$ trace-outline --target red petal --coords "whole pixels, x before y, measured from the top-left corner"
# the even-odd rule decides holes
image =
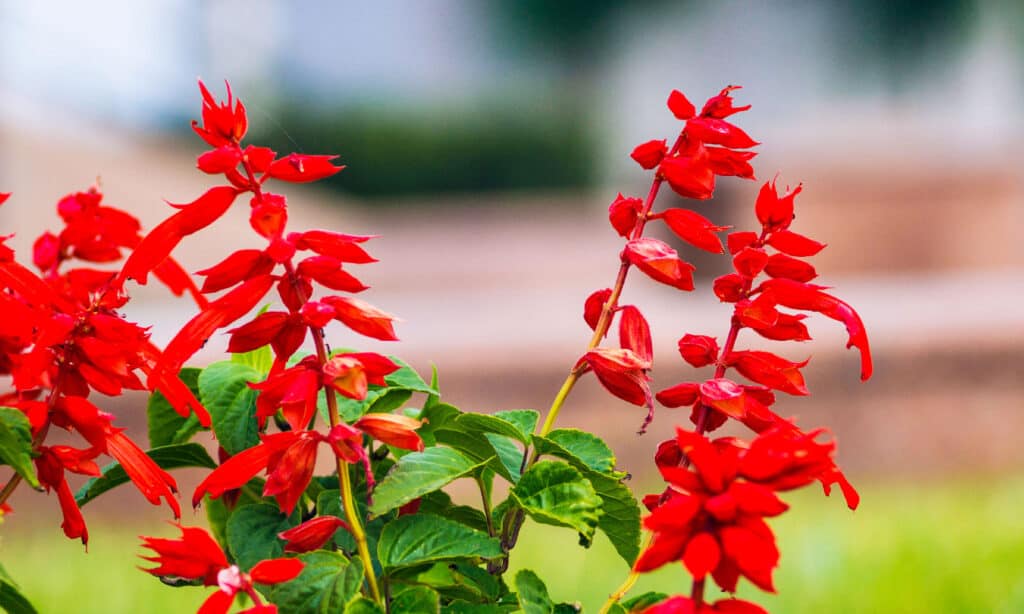
[[[330,162],[339,156],[333,155],[309,155],[293,153],[272,162],[267,171],[267,175],[279,180],[291,182],[311,182],[332,176],[344,168],[344,166],[335,166]]]
[[[728,227],[716,226],[706,218],[690,210],[674,208],[667,210],[659,216],[663,218],[667,226],[681,239],[700,249],[718,254],[725,253],[721,241],[715,233],[726,229]]]
[[[658,165],[668,152],[666,140],[661,140],[652,140],[639,145],[631,152],[630,156],[644,169],[652,169]]]
[[[804,236],[789,230],[780,230],[770,234],[766,242],[776,249],[792,256],[803,257],[813,256],[820,252],[826,245]]]
[[[351,531],[347,523],[339,518],[327,515],[313,518],[299,525],[278,534],[279,538],[286,541],[284,548],[285,552],[303,553],[319,549],[327,543],[338,529],[342,528]]]
[[[290,314],[283,312],[264,312],[251,321],[239,327],[228,331],[231,335],[227,351],[231,353],[241,353],[251,351],[268,344],[278,335],[290,319]]]
[[[609,219],[612,226],[620,236],[627,238],[631,235],[635,228],[641,210],[643,206],[641,199],[633,197],[625,197],[620,193],[613,202],[609,205]]]
[[[239,192],[233,187],[222,186],[212,188],[190,204],[184,206],[176,213],[154,228],[136,247],[125,263],[120,274],[120,280],[131,278],[142,284],[146,283],[149,272],[167,258],[181,239],[211,224],[223,215],[230,207]]]
[[[688,135],[701,142],[720,145],[730,148],[739,149],[745,149],[759,144],[752,139],[740,128],[721,119],[710,117],[698,117],[688,121],[685,129]]]
[[[276,584],[290,581],[299,575],[302,571],[304,567],[304,563],[298,559],[286,558],[280,558],[261,561],[254,566],[250,572],[253,582],[264,584]]]
[[[597,325],[599,324],[600,316],[606,304],[612,293],[611,288],[605,288],[594,292],[586,299],[585,303],[583,316],[585,321],[592,330],[596,330]]]
[[[165,499],[173,511],[175,518],[180,518],[180,507],[175,496],[177,489],[176,482],[167,472],[162,469],[132,441],[121,432],[116,431],[107,435],[106,442],[108,453],[116,459],[134,484],[150,503],[158,506],[161,498]]]
[[[349,235],[321,230],[313,230],[301,233],[292,233],[288,238],[297,249],[304,250],[308,249],[324,256],[328,256],[343,262],[358,264],[378,262],[357,244],[374,237]]]
[[[648,323],[642,314],[635,306],[627,305],[620,309],[619,335],[621,347],[632,350],[641,359],[649,362],[653,360],[653,349],[651,335]]]
[[[681,260],[675,250],[663,242],[653,238],[642,238],[629,241],[624,250],[623,255],[627,260],[653,279],[685,291],[693,290],[693,265]]]
[[[392,341],[398,339],[394,332],[393,323],[395,317],[363,301],[351,297],[329,296],[321,300],[335,309],[337,319],[354,331],[369,337],[386,341]]]
[[[296,440],[297,435],[293,430],[264,437],[262,443],[239,453],[233,456],[211,472],[197,487],[193,495],[192,504],[197,507],[205,494],[215,499],[221,496],[226,491],[240,488],[259,473],[266,468],[271,455],[282,451]]]
[[[354,423],[354,427],[365,432],[375,439],[402,449],[420,451],[424,450],[424,443],[416,431],[423,424],[420,420],[400,415],[377,413],[372,413],[364,416]]]
[[[656,397],[659,403],[669,408],[674,408],[693,405],[699,397],[699,384],[692,382],[685,382],[663,390],[657,393]]]
[[[817,277],[817,273],[814,267],[810,264],[802,260],[783,254],[774,254],[769,257],[764,270],[767,275],[776,278],[785,278],[800,282],[807,282],[812,280]]]
[[[667,106],[676,118],[680,120],[687,120],[694,117],[696,113],[695,107],[686,97],[682,92],[674,89],[670,94],[667,102]]]
[[[711,364],[717,360],[719,351],[717,340],[711,336],[686,334],[678,342],[678,350],[683,359],[689,364],[698,368]]]
[[[701,532],[692,537],[686,547],[683,557],[683,563],[696,580],[702,579],[718,565],[721,553],[717,540],[709,532]]]

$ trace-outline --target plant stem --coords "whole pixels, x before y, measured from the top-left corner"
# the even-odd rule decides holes
[[[481,495],[483,511],[486,521],[489,536],[494,538],[495,534],[492,517],[491,514],[491,502],[489,493],[487,491],[483,478],[479,475],[477,475],[475,480],[479,487]]]
[[[357,544],[357,548],[364,567],[364,572],[372,597],[376,602],[381,603],[381,596],[368,546],[367,539],[353,495],[353,489],[347,462],[337,457],[337,470],[339,475],[340,497],[343,511],[351,528],[351,532]],[[334,390],[327,385],[324,389],[327,404],[329,420],[331,427],[337,426],[340,422],[337,400]],[[318,360],[321,365],[326,363],[328,357],[322,329],[311,326],[310,330],[315,344]],[[289,274],[292,274],[290,261],[287,265]]]

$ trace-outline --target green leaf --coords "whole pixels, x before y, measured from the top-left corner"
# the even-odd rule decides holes
[[[448,494],[443,491],[438,490],[423,496],[420,503],[419,512],[441,516],[482,531],[487,531],[487,521],[483,512],[471,506],[454,504]]]
[[[249,352],[236,353],[232,354],[230,359],[232,363],[238,364],[250,367],[260,374],[264,376],[268,374],[273,364],[273,356],[269,345],[265,345]]]
[[[506,410],[495,412],[493,415],[515,425],[526,438],[525,441],[529,441],[529,438],[536,429],[540,414],[536,410],[524,409],[518,409],[516,410]]]
[[[614,454],[605,442],[595,435],[578,429],[558,429],[550,432],[546,437],[534,436],[534,444],[540,454],[557,456],[572,461],[579,461],[589,469],[602,473],[610,472],[614,469],[616,460]]]
[[[187,418],[180,416],[160,391],[151,394],[147,403],[147,413],[148,435],[151,447],[159,447],[174,444],[188,442],[194,434],[203,428],[194,414],[190,414]],[[196,368],[185,368],[180,371],[179,376],[181,380],[198,398],[199,394],[197,382],[200,370]]]
[[[408,582],[425,585],[431,587],[447,599],[462,599],[475,602],[493,601],[497,599],[502,587],[498,580],[484,569],[465,562],[439,563],[407,579]]]
[[[230,454],[234,455],[259,443],[257,421],[255,416],[257,392],[249,387],[248,383],[262,381],[265,376],[251,366],[230,361],[221,361],[210,365],[199,374],[198,383],[201,400],[211,415],[214,432],[220,445]]]
[[[621,602],[621,606],[628,612],[635,611],[641,611],[670,597],[665,593],[650,591]]]
[[[589,545],[600,518],[602,501],[589,481],[576,469],[568,464],[554,461],[540,461],[526,471],[510,493],[515,502],[535,520],[547,524],[571,527],[579,532],[583,545]]]
[[[516,483],[520,479],[521,471],[524,459],[524,450],[517,446],[514,439],[491,433],[485,433],[484,436],[494,449],[497,457],[511,482]]]
[[[628,611],[619,603],[613,603],[607,611],[607,614],[628,614]]]
[[[441,614],[504,614],[518,611],[519,607],[512,605],[485,604],[475,603],[471,603],[464,600],[454,600],[449,604],[442,607]]]
[[[373,499],[370,509],[371,514],[379,515],[405,504],[425,494],[436,490],[461,477],[470,473],[482,464],[468,458],[459,452],[450,448],[440,447],[430,447],[421,452],[410,453],[402,457],[388,475],[374,488]]]
[[[394,614],[440,614],[440,597],[437,592],[426,586],[417,586],[405,589],[395,595],[389,604],[389,613]]]
[[[0,608],[10,614],[36,614],[36,610],[32,605],[20,592],[18,586],[8,574],[4,568],[0,564]]]
[[[456,421],[457,429],[469,432],[493,433],[517,440],[525,444],[529,442],[529,434],[524,434],[516,424],[492,415],[472,413],[463,413]]]
[[[226,527],[227,545],[237,564],[244,570],[248,570],[262,560],[281,557],[284,552],[284,542],[278,538],[278,533],[298,525],[298,514],[294,513],[289,517],[284,514],[274,505],[261,503],[237,507],[227,521]]]
[[[401,367],[397,370],[384,378],[389,388],[401,388],[407,390],[434,395],[437,391],[435,387],[427,384],[421,377],[412,367],[402,360],[394,356],[388,356],[388,358]]]
[[[274,585],[265,591],[269,601],[277,605],[280,612],[286,612],[290,614],[324,614],[341,612],[346,605],[359,591],[363,581],[363,567],[359,558],[349,561],[343,554],[321,550],[299,555],[298,559],[305,564],[300,576],[288,582]]]
[[[33,440],[31,432],[31,426],[26,416],[19,410],[7,407],[0,407],[0,464],[8,464],[32,487],[38,489],[40,486],[33,461]]]
[[[212,498],[208,495],[204,496],[202,505],[205,509],[210,530],[219,544],[227,544],[226,527],[227,522],[234,510],[241,506],[263,502],[262,492],[266,481],[261,478],[254,478],[242,487],[239,497],[229,509],[224,497]]]
[[[378,544],[378,558],[386,572],[399,568],[432,563],[444,560],[481,559],[493,559],[503,555],[499,540],[446,518],[425,514],[417,514],[399,517],[385,526]]]
[[[216,463],[201,445],[194,443],[184,443],[171,445],[155,448],[145,453],[160,467],[164,470],[188,467],[200,467],[210,469],[217,467]],[[109,490],[129,481],[127,474],[117,461],[104,467],[101,471],[101,475],[87,481],[78,491],[75,495],[77,505],[82,506]]]
[[[640,507],[631,490],[615,476],[591,473],[585,474],[602,500],[602,514],[599,520],[598,527],[609,539],[618,553],[628,565],[632,566],[639,554],[641,533],[641,512]]]
[[[383,609],[371,600],[364,597],[357,597],[346,605],[344,610],[344,614],[384,614]]]
[[[514,582],[520,606],[525,614],[552,614],[554,605],[544,584],[535,573],[527,569],[523,569],[516,574]]]
[[[514,482],[518,477],[513,475],[504,464],[498,458],[498,453],[487,437],[476,436],[461,430],[453,430],[446,427],[433,431],[433,436],[437,443],[446,445],[461,452],[470,458],[494,470],[510,482]],[[457,427],[457,421],[448,424],[448,426]],[[503,450],[507,455],[511,453],[511,449]],[[506,440],[514,447],[512,440]],[[487,434],[491,437],[498,436]]]

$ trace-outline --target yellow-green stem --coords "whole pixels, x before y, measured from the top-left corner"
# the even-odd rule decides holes
[[[381,595],[368,546],[366,534],[353,495],[353,489],[347,463],[338,457],[337,462],[337,468],[339,476],[340,496],[343,511],[350,526],[352,535],[356,542],[359,555],[364,567],[364,574],[372,597],[377,603],[381,603]],[[328,410],[329,422],[332,427],[341,423],[335,394],[333,389],[328,386],[324,388]],[[326,345],[321,330],[311,326],[313,337],[319,361],[323,364],[327,359]]]

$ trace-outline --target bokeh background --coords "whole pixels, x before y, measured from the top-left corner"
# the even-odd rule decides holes
[[[361,271],[371,302],[402,317],[401,342],[383,347],[333,330],[334,345],[355,344],[400,355],[425,373],[436,364],[447,400],[466,409],[545,408],[590,335],[580,316],[584,297],[613,281],[621,241],[607,225],[605,208],[618,191],[640,195],[650,180],[627,156],[634,144],[678,132],[663,102],[674,87],[698,103],[728,84],[742,84],[737,99],[754,107],[736,121],[760,142],[757,177],[804,184],[795,229],[831,245],[814,260],[824,282],[861,311],[876,353],[876,378],[860,385],[855,354],[843,350],[844,333],[830,321],[812,324],[813,343],[784,349],[794,359],[814,356],[807,373],[812,397],[782,400],[777,408],[807,427],[829,425],[840,441],[840,459],[865,499],[855,514],[817,492],[798,494],[792,512],[778,521],[781,542],[780,597],[757,598],[778,612],[1024,612],[1024,605],[1024,324],[1024,182],[1020,171],[1024,126],[1024,6],[1014,0],[716,2],[584,0],[382,0],[372,3],[164,0],[145,2],[0,2],[0,189],[15,193],[0,212],[0,227],[24,256],[37,233],[57,225],[53,206],[62,195],[100,182],[109,202],[136,212],[149,227],[169,213],[164,201],[189,202],[212,182],[193,167],[203,145],[187,128],[199,109],[197,75],[221,93],[225,77],[250,108],[251,139],[284,151],[340,154],[348,169],[318,187],[288,187],[293,225],[383,235],[371,245],[380,262]],[[0,560],[44,612],[182,612],[202,601],[204,591],[166,588],[134,567],[135,534],[166,531],[164,514],[127,489],[85,508],[93,537],[88,553],[61,536],[56,501],[23,488],[11,500],[18,511],[0,527]],[[725,335],[730,311],[710,294],[710,282],[728,263],[679,246],[698,267],[698,291],[686,296],[636,275],[623,298],[644,308],[656,337],[656,388],[689,377],[673,346],[684,332]],[[686,415],[661,409],[650,434],[637,438],[641,412],[610,397],[591,378],[576,388],[560,423],[595,430],[609,440],[639,493],[659,489],[650,453]],[[583,552],[572,537],[530,524],[516,564],[547,571],[554,597],[594,608],[628,571],[604,541]],[[243,211],[235,210],[204,238],[182,243],[181,260],[194,271],[253,241]],[[128,312],[164,342],[193,314],[189,302],[140,288]],[[723,179],[714,202],[687,205],[722,223],[749,227],[758,183]],[[132,433],[145,437],[144,397],[126,397],[106,404]],[[681,568],[671,568],[643,581],[649,586],[684,592],[689,585]],[[214,339],[197,361],[216,359],[227,339]],[[179,473],[183,493],[192,491],[197,476]]]

